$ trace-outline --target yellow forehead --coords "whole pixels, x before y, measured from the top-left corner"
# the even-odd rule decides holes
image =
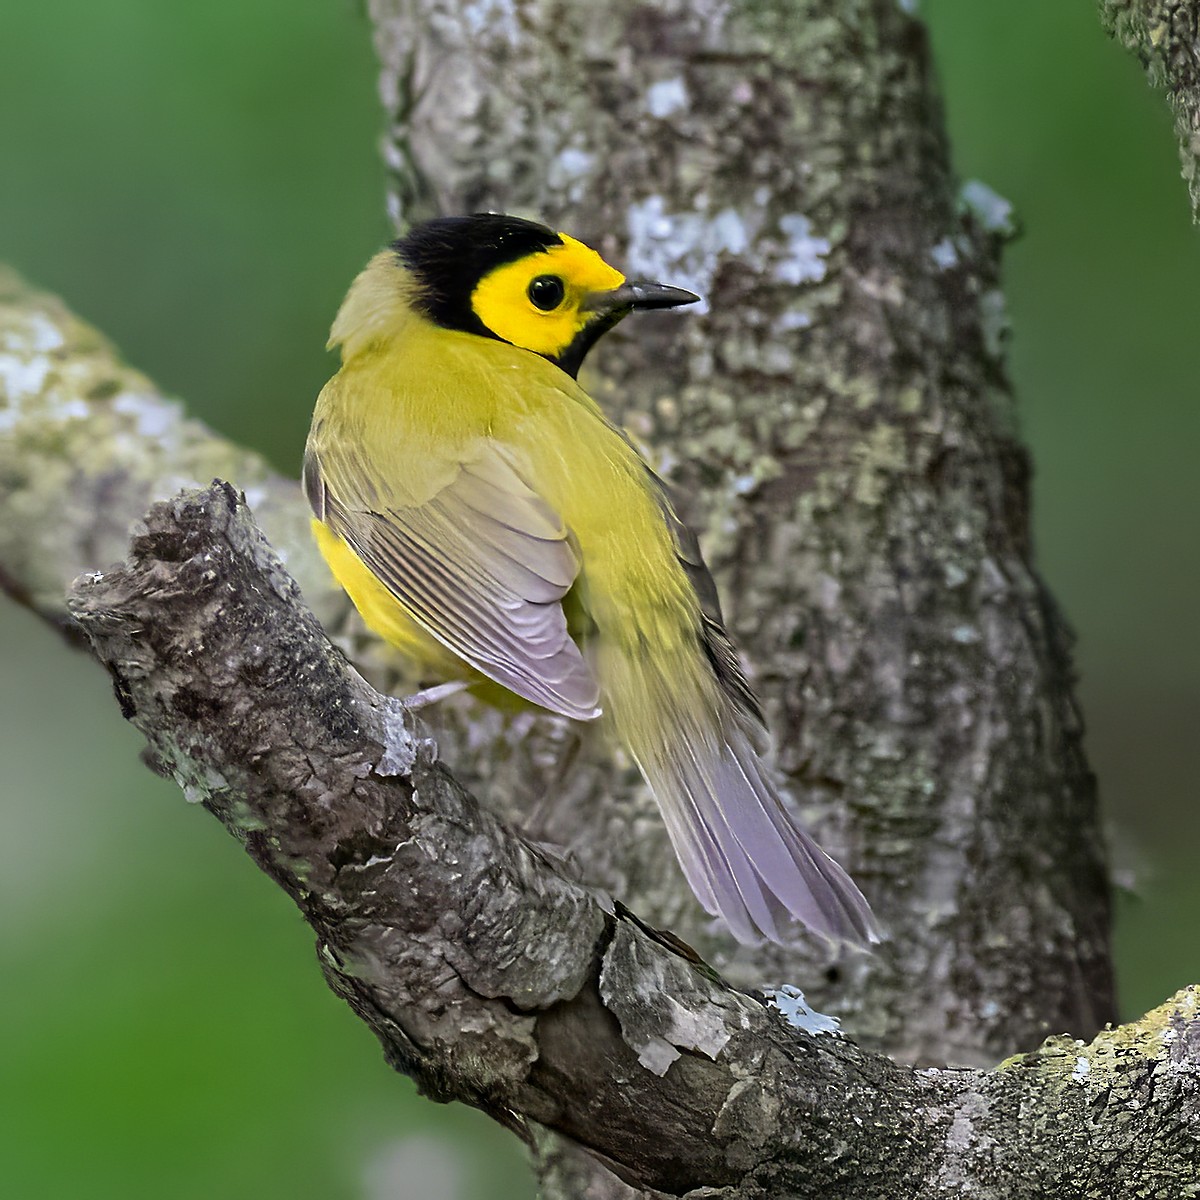
[[[568,285],[574,285],[584,292],[610,290],[620,286],[625,282],[625,276],[605,262],[596,251],[568,235],[560,233],[563,244],[552,248],[530,260],[531,264],[542,263],[536,273],[553,273],[562,275]]]

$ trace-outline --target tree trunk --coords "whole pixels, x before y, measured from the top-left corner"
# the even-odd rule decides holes
[[[1059,1028],[1089,1034],[1113,1015],[1108,898],[1092,777],[1083,758],[1064,625],[1030,564],[1026,457],[1017,439],[1003,359],[1005,333],[996,257],[1008,228],[1005,202],[976,188],[960,195],[950,171],[923,27],[893,0],[808,0],[804,3],[525,3],[488,8],[457,0],[374,0],[398,218],[486,208],[536,213],[593,243],[631,271],[694,289],[706,298],[703,316],[642,321],[599,349],[591,389],[651,444],[689,507],[776,737],[777,764],[797,802],[866,890],[890,933],[878,954],[835,961],[821,945],[741,952],[713,934],[676,874],[664,875],[665,841],[629,771],[595,772],[547,834],[578,846],[583,869],[652,920],[670,924],[737,981],[801,981],[820,1006],[843,1015],[856,1037],[908,1060],[988,1063]],[[527,793],[506,806],[519,821]]]
[[[1151,85],[1165,89],[1174,116],[1180,151],[1182,174],[1188,187],[1194,221],[1200,222],[1200,4],[1195,0],[1100,0],[1102,22],[1107,30],[1142,62]]]

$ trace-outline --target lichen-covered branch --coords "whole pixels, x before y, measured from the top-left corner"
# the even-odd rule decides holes
[[[59,298],[30,287],[12,270],[0,263],[0,586],[51,622],[66,629],[64,595],[67,584],[84,569],[106,565],[126,553],[130,525],[155,501],[184,487],[204,485],[216,476],[234,479],[253,501],[256,515],[276,544],[285,549],[290,570],[302,583],[310,603],[331,620],[344,605],[307,532],[308,518],[295,481],[279,477],[260,456],[229,442],[186,414],[180,402],[168,398],[146,377],[122,362],[102,334],[70,312]]]
[[[1184,993],[1137,1025],[1099,1037],[1090,1047],[1065,1039],[992,1072],[906,1069],[832,1032],[809,1032],[788,1020],[789,1004],[735,991],[710,969],[679,952],[602,894],[574,881],[461,789],[398,701],[374,692],[333,647],[231,487],[216,485],[154,506],[123,565],[83,576],[72,589],[69,609],[111,675],[123,712],[148,738],[151,760],[238,836],[253,859],[291,895],[314,930],[325,977],[379,1037],[388,1059],[436,1099],[462,1099],[529,1137],[543,1126],[590,1150],[634,1188],[749,1200],[786,1195],[869,1199],[1184,1194],[1195,1182],[1200,1130],[1200,989]]]
[[[1200,223],[1200,3],[1196,0],[1100,0],[1101,20],[1108,32],[1139,59],[1145,68],[1150,85],[1164,90],[1173,113],[1179,142],[1183,176],[1188,186],[1194,220]]]

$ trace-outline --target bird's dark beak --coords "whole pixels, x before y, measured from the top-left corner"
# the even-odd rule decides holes
[[[699,302],[700,297],[684,289],[658,283],[638,280],[628,281],[617,288],[608,291],[592,293],[585,298],[582,307],[586,310],[604,314],[621,315],[633,309],[652,309],[671,308]]]
[[[669,308],[698,302],[701,298],[684,289],[646,281],[628,281],[617,288],[589,293],[582,300],[580,308],[591,315],[567,349],[551,360],[572,377],[576,376],[588,351],[602,335],[616,325],[632,310]]]

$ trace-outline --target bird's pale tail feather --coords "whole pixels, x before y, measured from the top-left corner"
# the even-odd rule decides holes
[[[733,720],[725,720],[712,733],[681,722],[664,745],[649,746],[650,737],[632,737],[630,746],[659,804],[679,862],[695,894],[707,911],[723,918],[739,941],[756,942],[758,932],[776,942],[786,939],[788,925],[793,919],[831,940],[865,945],[880,938],[868,903],[848,875],[788,815],[749,739]]]

